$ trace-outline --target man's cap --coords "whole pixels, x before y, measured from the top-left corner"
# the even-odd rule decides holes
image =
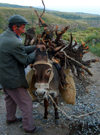
[[[10,25],[11,24],[28,24],[28,21],[22,16],[18,15],[14,15],[10,17],[8,21]]]

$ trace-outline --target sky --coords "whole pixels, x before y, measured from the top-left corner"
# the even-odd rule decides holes
[[[81,12],[95,14],[99,14],[100,16],[100,0],[44,0],[45,5],[46,9],[54,10],[58,11],[67,12]],[[26,6],[41,7],[43,7],[42,2],[41,0],[0,0],[0,3],[5,3],[14,4]]]

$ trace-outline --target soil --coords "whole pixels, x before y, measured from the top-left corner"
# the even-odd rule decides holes
[[[35,125],[40,126],[41,126],[43,130],[35,134],[38,135],[100,135],[100,62],[97,63],[93,63],[91,69],[90,67],[90,71],[93,73],[93,77],[88,77],[87,81],[84,81],[83,83],[75,78],[77,94],[76,100],[76,104],[74,105],[65,104],[62,100],[63,99],[59,99],[59,105],[60,109],[64,111],[66,114],[67,115],[63,114],[59,109],[59,120],[55,120],[54,117],[54,111],[52,105],[50,105],[48,118],[46,121],[43,117],[44,108],[43,106],[43,102],[39,103],[37,102],[33,102],[33,113],[34,121]],[[0,135],[29,135],[28,133],[24,133],[24,131],[22,127],[22,123],[17,123],[9,125],[6,124],[6,112],[4,100],[4,95],[3,91],[0,91]],[[84,59],[98,58],[100,61],[100,58],[97,57],[90,53],[87,53]],[[17,116],[21,116],[21,113],[19,109],[17,109]],[[73,114],[76,117],[72,117]],[[71,118],[67,118],[70,116],[71,116]],[[82,114],[83,116],[83,117],[81,116]]]

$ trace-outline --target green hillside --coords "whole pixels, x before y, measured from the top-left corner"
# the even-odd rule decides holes
[[[18,14],[19,14],[23,16],[29,21],[30,25],[34,24],[35,26],[37,23],[38,22],[37,17],[34,12],[34,8],[18,8],[0,7],[0,31],[4,30],[6,27],[8,19],[11,15]],[[61,26],[71,25],[70,26],[70,30],[74,30],[81,29],[83,30],[87,28],[88,26],[89,25],[85,22],[83,22],[79,20],[74,21],[68,20],[60,17],[54,16],[56,15],[49,14],[46,12],[43,17],[43,19],[47,22],[45,23],[51,24],[55,24],[55,25],[57,24]]]
[[[100,15],[91,14],[85,13],[72,13],[68,12],[70,13],[66,12],[60,12],[50,11],[52,12],[47,12],[53,15],[55,15],[65,19],[75,21],[75,20],[79,21],[80,19],[80,21],[88,23],[91,27],[100,27]]]
[[[44,16],[43,15],[43,19],[48,23],[51,24],[51,23],[56,25],[57,24],[65,26],[66,25],[70,25],[70,31],[84,30],[88,28],[86,27],[100,27],[100,15],[96,15],[83,13],[76,13],[64,12],[60,12],[56,11],[46,10],[46,12]],[[10,4],[0,3],[0,23],[1,21],[0,27],[0,31],[1,31],[6,28],[6,23],[9,17],[14,14],[20,14],[27,18],[30,23],[30,25],[38,23],[37,22],[37,17],[34,12],[34,7],[32,8],[27,7],[29,6],[22,6]],[[42,12],[42,9],[37,8],[38,11],[41,12]]]
[[[55,25],[59,25],[59,28],[61,28],[65,26],[70,26],[70,29],[63,35],[63,39],[68,40],[70,37],[70,33],[72,33],[74,38],[79,42],[83,41],[87,42],[90,47],[90,51],[91,51],[97,55],[100,56],[100,16],[98,15],[89,14],[79,13],[72,13],[52,11],[46,11],[43,17],[43,19],[47,24],[51,24],[55,26]],[[23,16],[29,21],[29,25],[27,25],[27,29],[29,27],[35,26],[36,28],[38,25],[38,19],[34,11],[34,8],[25,7],[16,5],[4,4],[0,4],[0,33],[6,29],[7,28],[8,18],[13,15],[15,14],[19,14]],[[39,15],[42,11],[42,9],[39,9],[37,8]],[[94,43],[94,47],[93,45]]]

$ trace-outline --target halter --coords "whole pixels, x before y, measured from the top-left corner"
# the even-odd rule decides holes
[[[52,64],[48,61],[46,61],[48,62],[44,61],[40,60],[42,61],[38,61],[33,64],[33,66],[41,64],[48,65],[52,68]]]
[[[40,60],[42,61],[38,61],[33,64],[33,66],[41,64],[48,65],[53,69],[52,64],[51,65],[50,61],[46,61],[48,62],[44,61]],[[49,85],[51,81],[52,80],[54,75],[53,71],[52,69],[48,83],[44,84],[43,82],[42,87],[44,88],[49,88]],[[40,87],[41,84],[40,83],[36,83],[35,86],[36,88],[40,88],[41,86]]]

